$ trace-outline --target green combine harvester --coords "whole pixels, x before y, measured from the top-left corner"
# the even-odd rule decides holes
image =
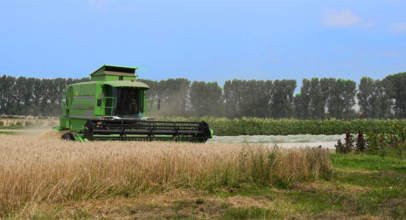
[[[197,122],[187,122],[155,121],[153,117],[145,117],[144,115],[151,116],[152,112],[160,109],[160,101],[152,99],[145,99],[145,92],[150,88],[146,84],[136,81],[137,75],[135,74],[138,67],[125,67],[119,66],[105,65],[90,74],[92,81],[68,85],[66,91],[64,103],[62,105],[64,116],[60,117],[60,126],[54,128],[59,131],[72,131],[62,135],[62,140],[76,140],[81,142],[85,141],[102,140],[139,141],[163,141],[194,142],[203,143],[213,136],[213,132],[205,121]]]

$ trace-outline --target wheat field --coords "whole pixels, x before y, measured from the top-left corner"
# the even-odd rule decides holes
[[[144,142],[94,142],[88,143],[68,142],[59,140],[59,134],[48,133],[47,138],[39,137],[0,135],[0,212],[0,218],[8,217],[13,213],[25,213],[29,218],[30,209],[40,203],[47,203],[93,199],[116,195],[135,196],[150,192],[164,192],[175,189],[184,188],[204,190],[211,190],[223,187],[244,187],[244,185],[269,186],[276,183],[284,182],[291,183],[330,175],[332,168],[327,151],[318,149],[273,149],[259,145],[225,144],[211,144]]]

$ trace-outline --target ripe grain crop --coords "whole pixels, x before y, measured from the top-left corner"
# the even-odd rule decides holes
[[[271,186],[275,184],[286,184],[330,176],[332,168],[327,151],[317,149],[290,149],[278,150],[259,145],[254,146],[238,144],[210,144],[143,142],[93,142],[87,143],[69,142],[53,139],[36,137],[0,135],[0,211],[0,218],[7,217],[16,212],[24,214],[23,218],[30,218],[31,209],[40,203],[47,203],[95,199],[114,196],[136,197],[142,193],[157,192],[163,192],[178,188],[186,188],[213,191],[226,187],[246,187],[253,186],[258,187]]]

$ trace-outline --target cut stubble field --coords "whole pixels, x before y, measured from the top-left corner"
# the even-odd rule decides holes
[[[234,144],[210,144],[139,142],[96,142],[88,143],[66,142],[58,140],[59,133],[49,132],[43,137],[0,135],[0,193],[0,218],[83,219],[111,218],[130,219],[205,219],[209,218],[232,219],[263,219],[278,218],[299,219],[318,218],[322,219],[341,218],[359,218],[374,219],[376,215],[382,218],[405,218],[406,196],[406,163],[400,160],[359,155],[330,155],[326,150],[309,148],[291,149],[270,148],[262,145]]]

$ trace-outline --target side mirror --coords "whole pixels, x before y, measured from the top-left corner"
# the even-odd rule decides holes
[[[157,110],[160,110],[160,100],[159,98],[158,103]]]
[[[97,105],[99,108],[102,104],[102,99],[97,99]]]

